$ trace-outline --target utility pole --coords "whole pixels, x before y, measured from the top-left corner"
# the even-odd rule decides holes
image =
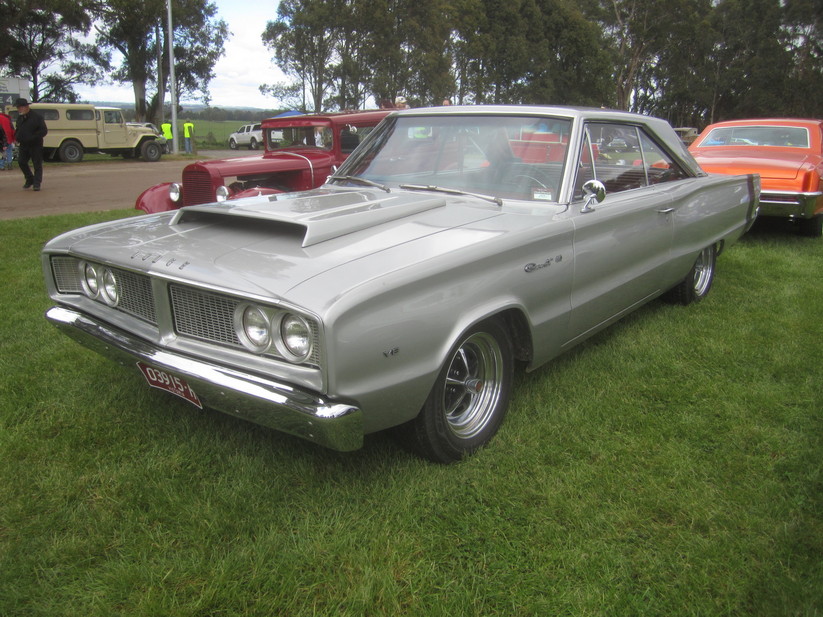
[[[173,46],[173,32],[172,15],[171,0],[166,0],[168,17],[168,37],[170,72],[169,85],[171,96],[172,136],[173,134],[172,154],[178,154],[177,121],[177,97],[176,93],[175,64]]]

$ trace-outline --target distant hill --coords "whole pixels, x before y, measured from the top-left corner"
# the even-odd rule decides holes
[[[255,112],[278,113],[283,109],[275,110],[243,106],[223,106],[217,105],[207,106],[201,103],[182,103],[183,112],[201,113],[209,109],[213,110],[217,109],[229,111]],[[109,101],[81,101],[100,107],[116,107],[125,110],[134,110],[134,103],[121,101],[117,102]]]

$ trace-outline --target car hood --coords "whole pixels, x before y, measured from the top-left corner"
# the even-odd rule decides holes
[[[765,151],[753,151],[751,147],[709,147],[693,149],[692,154],[704,170],[711,173],[737,174],[752,173],[760,173],[762,180],[791,180],[798,177],[802,169],[814,164],[815,156],[807,152],[799,152],[782,148],[779,152]]]
[[[333,156],[330,152],[319,150],[306,149],[305,151],[295,152],[280,151],[251,156],[199,161],[191,165],[186,169],[206,171],[211,175],[219,177],[232,177],[253,175],[263,173],[267,175],[278,172],[299,169],[306,169],[312,166],[330,166]]]
[[[344,264],[378,254],[394,247],[500,215],[500,208],[470,199],[449,198],[450,206],[445,209],[446,197],[436,194],[322,188],[302,193],[247,198],[210,205],[184,208],[175,212],[134,218],[70,232],[51,241],[46,250],[66,250],[78,256],[226,290],[276,298],[309,279]],[[414,247],[408,249],[410,262],[415,259]],[[442,251],[450,250],[450,243],[442,242]]]

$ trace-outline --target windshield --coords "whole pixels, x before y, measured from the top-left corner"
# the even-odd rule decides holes
[[[334,138],[332,128],[325,126],[295,126],[291,127],[281,127],[267,130],[268,150],[293,149],[297,147],[305,147],[320,148],[326,150],[332,150]]]
[[[446,115],[400,116],[386,120],[347,161],[337,174],[340,178],[354,176],[388,186],[410,185],[439,188],[506,198],[542,201],[557,201],[566,157],[571,120],[567,118],[501,115]]]
[[[716,128],[706,137],[699,146],[769,146],[809,148],[809,134],[807,129],[802,127],[778,126],[735,126]]]

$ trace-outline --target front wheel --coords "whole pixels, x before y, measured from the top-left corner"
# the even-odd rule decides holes
[[[232,138],[231,140],[230,138],[229,145],[230,149],[235,150],[238,148],[237,142]]]
[[[508,408],[513,376],[513,354],[506,331],[497,321],[490,320],[479,325],[464,334],[450,353],[419,415],[405,427],[413,447],[424,457],[439,463],[451,463],[461,459],[489,442],[500,426]]]
[[[145,141],[141,147],[141,158],[147,162],[156,162],[160,160],[162,153],[160,145],[155,141]]]
[[[711,245],[700,252],[693,266],[685,278],[673,288],[667,292],[663,298],[670,302],[686,305],[702,300],[710,291],[713,281],[715,272],[717,253],[716,247]]]

